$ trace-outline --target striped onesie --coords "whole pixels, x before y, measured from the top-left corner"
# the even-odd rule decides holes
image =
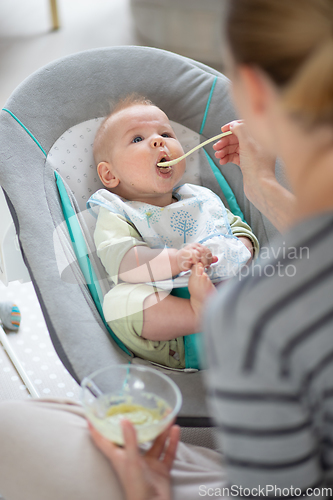
[[[206,353],[210,369],[207,374],[209,401],[221,441],[227,467],[230,487],[234,486],[233,493],[241,493],[240,487],[245,488],[248,498],[262,496],[262,492],[278,497],[311,495],[313,488],[318,498],[328,496],[329,490],[322,492],[319,488],[333,486],[333,213],[329,212],[300,223],[276,241],[270,250],[263,249],[261,257],[241,280],[236,278],[223,286],[206,313],[205,326]]]

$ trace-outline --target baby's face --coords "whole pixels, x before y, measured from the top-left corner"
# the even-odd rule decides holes
[[[101,176],[102,182],[114,192],[129,200],[136,200],[156,204],[152,202],[160,196],[165,200],[184,174],[185,168],[185,159],[170,168],[157,167],[157,163],[177,158],[184,153],[182,147],[177,138],[165,113],[155,106],[145,105],[133,105],[111,116],[108,126],[107,135],[110,141],[110,147],[106,160],[116,180],[112,181],[114,185],[108,185]]]

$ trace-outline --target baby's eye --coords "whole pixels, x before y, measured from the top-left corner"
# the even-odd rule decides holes
[[[141,136],[138,136],[134,138],[132,142],[135,143],[141,142],[143,139]]]
[[[167,138],[172,136],[168,133],[161,134],[162,137],[166,137]]]

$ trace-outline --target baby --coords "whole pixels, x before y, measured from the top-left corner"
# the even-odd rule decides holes
[[[220,281],[236,273],[252,256],[258,248],[258,242],[248,226],[226,209],[219,198],[207,188],[187,184],[177,188],[185,170],[185,159],[171,167],[158,167],[158,163],[180,157],[184,152],[165,113],[143,97],[130,96],[120,102],[102,124],[96,135],[94,146],[94,156],[99,176],[105,188],[94,194],[88,202],[88,207],[97,211],[98,215],[94,237],[98,255],[115,286],[104,297],[103,310],[106,320],[113,331],[134,354],[150,361],[174,368],[185,368],[184,337],[200,331],[200,317],[204,301],[215,289],[208,273],[214,282]],[[189,299],[181,298],[170,294],[171,288],[187,284],[190,295]]]

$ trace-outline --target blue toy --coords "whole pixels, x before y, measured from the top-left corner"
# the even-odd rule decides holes
[[[16,304],[6,301],[8,302],[0,302],[0,320],[4,328],[14,331],[17,331],[20,325],[21,318],[21,314],[19,309]]]

